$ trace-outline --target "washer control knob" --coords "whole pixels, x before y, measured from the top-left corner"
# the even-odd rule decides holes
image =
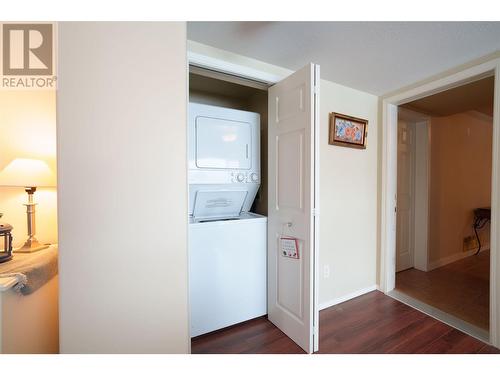
[[[250,178],[251,182],[255,183],[258,182],[258,174],[254,172],[252,174],[251,172]]]
[[[244,173],[241,173],[237,174],[236,178],[237,182],[241,182],[240,183],[244,181],[245,177],[243,174]]]

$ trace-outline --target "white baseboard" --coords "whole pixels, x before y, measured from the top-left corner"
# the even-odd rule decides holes
[[[378,289],[378,285],[372,285],[372,286],[358,290],[356,291],[335,299],[322,303],[319,304],[319,310],[322,310],[338,304],[349,300],[360,296]]]
[[[427,271],[431,271],[432,270],[457,261],[473,255],[477,252],[477,249],[473,249],[466,252],[462,252],[453,254],[449,256],[433,261],[429,263]],[[483,246],[482,247],[480,252],[482,252],[490,249],[490,247],[488,243],[487,245]]]

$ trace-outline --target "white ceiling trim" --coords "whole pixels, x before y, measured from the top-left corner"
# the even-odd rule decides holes
[[[273,74],[260,70],[259,70],[243,65],[232,63],[226,60],[216,58],[190,51],[188,51],[188,60],[189,64],[198,67],[236,76],[269,84],[275,84],[284,78],[284,76]]]

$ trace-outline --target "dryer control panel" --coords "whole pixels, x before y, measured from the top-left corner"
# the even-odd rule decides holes
[[[259,175],[255,172],[247,173],[249,172],[232,172],[231,175],[231,182],[236,183],[260,183],[259,179]]]

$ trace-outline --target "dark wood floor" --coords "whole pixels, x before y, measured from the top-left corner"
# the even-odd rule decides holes
[[[488,250],[441,267],[428,272],[411,269],[396,273],[396,289],[418,300],[434,307],[485,330],[489,330],[489,284],[490,262],[490,251]]]
[[[324,310],[320,312],[320,353],[500,353],[500,350],[487,345],[480,341],[434,319],[377,291],[375,291]],[[192,340],[192,354],[211,353],[215,354],[232,353],[276,354],[281,353],[305,353],[296,344],[265,318],[260,318],[215,333],[202,336]]]

